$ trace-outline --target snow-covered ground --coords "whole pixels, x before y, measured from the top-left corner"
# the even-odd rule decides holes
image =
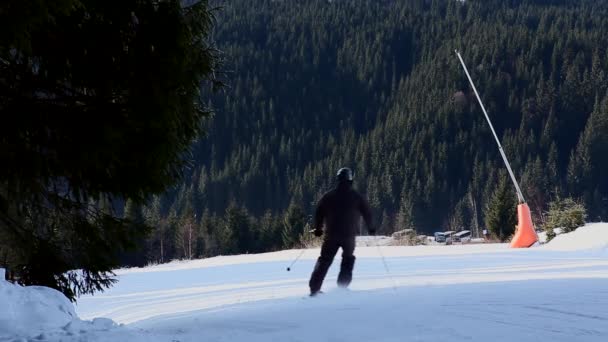
[[[0,303],[9,302],[9,310],[0,313],[0,340],[97,341],[247,341],[519,341],[605,341],[608,337],[608,224],[593,224],[559,236],[546,246],[529,249],[510,249],[506,244],[401,247],[383,246],[359,247],[353,282],[350,291],[338,290],[335,284],[339,259],[335,261],[324,286],[325,294],[317,298],[308,298],[307,280],[319,250],[305,250],[303,257],[287,273],[286,268],[301,251],[295,250],[264,254],[221,257],[118,271],[120,282],[106,293],[81,298],[75,310],[83,321],[73,318],[68,305],[54,294],[33,298],[36,289],[22,288],[0,282]],[[45,319],[44,308],[35,309],[35,319],[27,318],[30,302],[45,303],[49,318]],[[109,318],[120,325],[104,319],[88,321],[98,317]],[[387,258],[388,274],[381,257]]]

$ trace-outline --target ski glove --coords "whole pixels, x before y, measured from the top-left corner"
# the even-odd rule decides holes
[[[316,237],[319,237],[323,235],[323,230],[321,229],[315,229],[313,232]]]
[[[368,230],[369,234],[369,235],[374,236],[376,235],[376,230],[374,229],[370,229]]]

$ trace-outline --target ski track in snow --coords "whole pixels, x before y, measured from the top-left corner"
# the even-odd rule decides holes
[[[143,269],[119,270],[119,285],[102,294],[81,298],[76,309],[81,318],[106,317],[126,325],[88,338],[92,340],[110,340],[121,331],[121,338],[132,341],[312,341],[510,341],[605,341],[608,335],[608,254],[603,251],[561,252],[543,248],[522,250],[508,249],[505,244],[488,245],[416,247],[381,247],[391,274],[386,274],[377,246],[358,248],[353,282],[349,290],[338,289],[335,284],[340,260],[338,253],[324,285],[325,294],[317,298],[308,298],[307,284],[318,250],[310,250],[288,273],[285,268],[299,251],[295,250],[267,254],[224,257],[154,266]]]
[[[341,256],[335,260],[324,285],[324,294],[315,298],[308,297],[307,282],[320,250],[311,248],[287,273],[286,268],[300,251],[296,250],[254,255],[227,256],[193,261],[180,261],[143,268],[117,270],[119,284],[104,293],[80,298],[75,311],[83,320],[76,319],[70,303],[55,291],[42,288],[25,288],[0,281],[0,299],[7,302],[9,312],[0,310],[0,342],[17,341],[90,341],[173,342],[216,341],[220,342],[315,341],[341,342],[368,341],[532,342],[541,341],[608,341],[608,224],[587,225],[544,246],[528,249],[511,249],[503,244],[401,247],[361,247],[356,250],[357,260],[350,290],[338,289],[335,284]],[[390,274],[386,273],[381,255],[385,255]]]

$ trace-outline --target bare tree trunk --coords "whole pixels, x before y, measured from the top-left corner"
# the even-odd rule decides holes
[[[193,224],[189,222],[188,227],[188,258],[191,259],[192,259],[192,228]]]
[[[165,235],[161,233],[160,240],[160,262],[163,263],[164,261],[164,239],[163,235]]]
[[[183,256],[183,258],[186,258],[187,256],[186,240],[185,235],[184,228],[182,225],[179,229],[179,239],[182,250]]]
[[[473,213],[473,220],[475,228],[475,233],[477,238],[481,237],[480,236],[479,225],[478,216],[477,205],[473,195],[472,192],[469,192],[469,199],[470,203]]]

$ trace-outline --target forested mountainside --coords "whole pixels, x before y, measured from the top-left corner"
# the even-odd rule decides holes
[[[355,187],[369,197],[381,234],[410,227],[427,234],[438,230],[482,229],[494,194],[512,190],[488,126],[453,50],[460,50],[475,80],[538,225],[549,201],[560,196],[578,197],[586,204],[591,221],[608,218],[608,1],[583,0],[540,1],[448,0],[390,0],[308,1],[233,0],[219,3],[215,41],[225,55],[227,90],[212,103],[216,116],[206,124],[208,133],[193,145],[192,165],[182,186],[139,209],[127,202],[126,215],[144,220],[156,229],[136,258],[140,261],[162,261],[230,253],[263,251],[294,246],[304,232],[306,222],[321,194],[330,188],[335,172],[344,165],[355,171]]]

